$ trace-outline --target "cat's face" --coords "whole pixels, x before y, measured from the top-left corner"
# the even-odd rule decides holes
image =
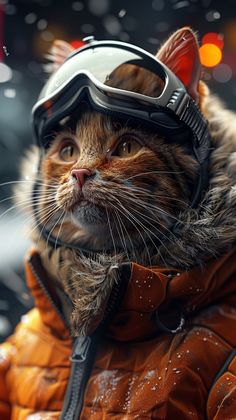
[[[74,129],[68,128],[69,120],[63,124],[43,158],[41,165],[41,177],[44,184],[39,203],[41,222],[56,235],[62,239],[72,241],[83,237],[95,249],[104,248],[111,249],[113,248],[131,252],[133,248],[149,246],[154,243],[158,247],[158,240],[168,237],[169,230],[181,210],[188,206],[191,195],[191,187],[194,181],[194,162],[180,146],[169,144],[167,139],[161,138],[158,134],[138,125],[134,127],[132,123],[113,120],[109,117],[93,112],[84,112],[76,125],[74,120]],[[77,176],[76,169],[84,169],[82,178]]]
[[[41,223],[55,236],[67,242],[82,241],[94,250],[104,249],[123,251],[133,256],[133,250],[147,249],[152,253],[161,242],[168,242],[171,236],[170,230],[178,218],[179,213],[188,206],[191,201],[197,171],[196,162],[184,147],[171,143],[168,138],[162,138],[156,128],[151,129],[129,119],[121,121],[114,120],[107,116],[91,111],[84,110],[77,119],[73,117],[61,122],[61,129],[55,135],[41,162],[40,172],[42,185],[36,198],[39,202],[38,217]],[[194,34],[186,27],[172,35],[157,54],[158,58],[173,70],[182,81],[194,99],[198,101],[198,87],[200,68],[197,43]],[[162,89],[162,82],[157,76],[132,66],[119,67],[111,74],[107,83],[112,86],[141,93],[156,97]],[[56,49],[55,63],[63,55],[64,45]]]

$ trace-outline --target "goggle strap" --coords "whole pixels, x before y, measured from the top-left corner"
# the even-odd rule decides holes
[[[193,99],[186,95],[184,99],[185,99],[185,106],[181,106],[181,109],[176,111],[176,112],[180,119],[182,121],[192,130],[193,134],[194,147],[194,151],[198,160],[200,164],[203,163],[208,156],[210,149],[210,138],[208,129],[208,125],[206,120],[197,106]]]

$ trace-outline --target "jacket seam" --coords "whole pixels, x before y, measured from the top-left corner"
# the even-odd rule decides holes
[[[226,345],[228,345],[231,350],[235,347],[233,346],[224,338],[226,337],[224,337],[213,329],[205,325],[201,324],[196,324],[192,323],[191,325],[190,323],[190,327],[189,331],[191,331],[191,326],[194,327],[198,327],[205,330],[210,331],[220,338]]]
[[[39,407],[37,407],[37,405],[33,407],[24,405],[25,404],[19,404],[14,402],[10,402],[10,404],[11,408],[16,407],[17,407],[30,410],[40,410],[42,412],[61,412],[61,408],[57,409],[43,409]],[[53,400],[53,402],[55,401],[57,403],[61,403],[61,401]]]
[[[17,364],[16,362],[12,362],[8,370],[8,371],[12,369],[13,368],[21,367],[28,368],[26,367],[33,368],[37,368],[50,370],[59,369],[57,368],[64,369],[70,369],[71,365],[66,366],[62,365],[52,366],[45,366],[34,364],[27,365],[21,364]]]

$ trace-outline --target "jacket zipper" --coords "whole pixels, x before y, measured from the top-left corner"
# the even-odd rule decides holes
[[[119,300],[119,296],[121,296],[121,289],[124,289],[124,282],[120,277],[120,281],[114,285],[110,297],[106,306],[103,319],[97,329],[92,336],[77,337],[74,342],[71,359],[72,364],[71,371],[64,402],[61,416],[60,417],[61,420],[79,420],[83,404],[84,394],[87,383],[93,364],[93,360],[96,354],[96,349],[99,337],[102,331],[108,322]],[[29,259],[29,264],[34,275],[40,286],[43,290],[53,307],[69,330],[70,332],[70,327],[66,319],[56,304],[36,271],[32,261]],[[124,275],[125,279],[130,277],[130,269],[128,269],[128,275]]]
[[[68,385],[64,402],[63,410],[60,418],[64,420],[74,420],[78,419],[82,408],[84,392],[87,381],[84,380],[86,374],[86,379],[88,379],[88,364],[91,365],[89,355],[89,351],[91,347],[92,342],[91,338],[87,336],[88,337],[78,337],[75,341],[71,358],[72,365],[70,377]]]
[[[112,313],[118,302],[121,290],[124,283],[120,277],[120,282],[115,284],[112,291],[105,310],[103,319],[95,332],[90,338],[89,336],[83,337],[78,337],[75,341],[74,347],[71,359],[72,363],[71,373],[66,393],[63,409],[60,420],[79,420],[83,405],[84,395],[85,389],[93,366],[93,362],[96,354],[96,349],[98,345],[99,337],[103,329],[108,322]]]

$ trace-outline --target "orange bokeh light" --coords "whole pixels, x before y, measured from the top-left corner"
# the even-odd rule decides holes
[[[206,43],[199,48],[200,60],[202,65],[208,67],[213,67],[220,63],[222,58],[222,53],[220,48],[215,45],[210,43]]]
[[[217,46],[218,48],[223,49],[224,45],[224,37],[222,34],[214,32],[209,32],[204,35],[202,39],[202,44],[213,44]]]

